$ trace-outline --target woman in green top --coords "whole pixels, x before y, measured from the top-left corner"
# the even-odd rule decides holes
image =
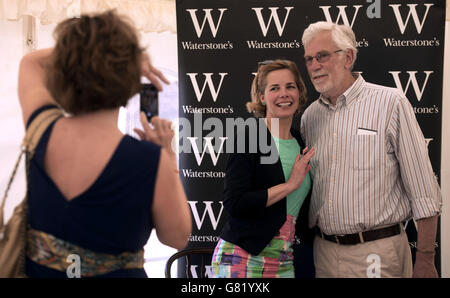
[[[265,155],[259,151],[255,153],[247,152],[230,154],[227,164],[224,195],[224,206],[229,219],[223,229],[212,259],[214,277],[294,277],[293,250],[296,222],[300,210],[311,188],[311,182],[308,172],[310,168],[309,161],[314,154],[314,149],[306,150],[297,129],[291,129],[294,114],[300,110],[306,102],[306,89],[294,62],[286,60],[274,60],[261,63],[252,85],[252,102],[247,104],[247,109],[259,118],[264,118],[268,130],[276,146],[278,157],[277,162],[272,164],[262,164],[260,157]],[[256,140],[259,134],[247,134],[246,143],[256,142],[259,147],[260,142]]]

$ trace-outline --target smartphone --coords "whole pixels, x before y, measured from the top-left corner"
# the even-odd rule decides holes
[[[151,118],[158,115],[159,114],[158,91],[156,87],[152,84],[141,84],[140,99],[140,110],[144,112],[146,116],[148,121],[150,122]]]

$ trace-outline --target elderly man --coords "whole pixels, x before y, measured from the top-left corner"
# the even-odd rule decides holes
[[[307,146],[315,148],[316,154],[311,160],[313,187],[309,224],[317,233],[314,243],[316,277],[437,277],[434,260],[437,219],[441,210],[442,199],[439,187],[430,163],[426,144],[409,101],[399,90],[369,83],[352,70],[357,54],[355,35],[350,27],[326,22],[316,22],[305,30],[302,39],[305,51],[304,57],[310,78],[320,96],[305,112],[301,121],[301,131]],[[402,223],[412,218],[417,221],[418,233],[416,260],[413,270],[410,248]]]

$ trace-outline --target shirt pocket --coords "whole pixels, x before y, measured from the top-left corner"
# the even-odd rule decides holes
[[[352,138],[352,143],[351,147],[352,155],[352,159],[351,159],[353,163],[352,168],[356,170],[374,170],[376,165],[378,153],[377,155],[376,153],[379,137],[378,135],[354,135]]]

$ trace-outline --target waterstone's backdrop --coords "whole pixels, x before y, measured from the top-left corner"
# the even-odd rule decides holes
[[[355,31],[359,54],[353,71],[362,73],[366,81],[398,88],[407,96],[412,105],[427,142],[432,166],[438,177],[441,169],[441,147],[442,101],[445,12],[445,1],[414,0],[400,2],[396,0],[370,1],[355,0],[351,1],[322,0],[318,1],[270,0],[248,1],[236,0],[177,0],[177,17],[179,97],[179,116],[188,119],[189,126],[180,128],[180,169],[194,219],[193,231],[189,247],[214,247],[226,218],[222,198],[228,143],[233,140],[234,127],[228,123],[244,125],[244,121],[235,121],[253,116],[246,111],[245,103],[250,100],[250,87],[259,61],[278,58],[288,59],[296,62],[308,88],[309,104],[318,97],[309,79],[303,60],[302,32],[313,22],[326,21],[349,25]],[[416,242],[415,222],[411,220],[407,223],[406,228],[414,258]],[[440,272],[440,241],[439,236],[436,242],[436,266]],[[295,119],[294,126],[299,128],[299,119]]]
[[[434,170],[440,179],[444,203],[437,246],[440,253],[436,257],[436,263],[443,277],[450,277],[450,212],[447,202],[450,192],[450,155],[444,154],[450,150],[450,88],[448,83],[450,78],[450,16],[449,1],[379,1],[375,0],[341,1],[267,1],[217,1],[133,0],[110,1],[98,0],[47,1],[0,0],[0,34],[2,38],[0,45],[0,192],[4,189],[17,156],[23,134],[23,127],[17,97],[17,77],[20,58],[33,49],[53,46],[52,32],[57,21],[85,12],[100,11],[113,8],[131,17],[140,31],[143,44],[149,46],[148,50],[156,66],[162,69],[172,82],[160,96],[160,114],[175,121],[178,117],[191,120],[201,112],[200,126],[191,130],[199,132],[197,140],[183,139],[193,151],[180,154],[180,174],[186,187],[194,221],[189,246],[214,246],[225,218],[221,202],[222,175],[226,154],[219,151],[222,140],[205,140],[214,127],[207,128],[207,119],[214,117],[219,119],[248,117],[243,104],[249,99],[250,84],[258,61],[270,58],[283,57],[296,61],[304,76],[310,100],[314,100],[317,96],[308,80],[302,60],[301,35],[308,23],[321,20],[350,24],[356,32],[360,54],[354,71],[360,71],[368,81],[400,88],[405,92],[412,104],[427,141]],[[153,233],[146,248],[146,270],[150,277],[163,277],[165,260],[176,251],[159,243]],[[127,131],[133,124],[132,108],[121,113],[122,129]],[[24,174],[22,170],[10,196],[19,198],[24,190]],[[415,240],[414,223],[410,222],[407,227],[413,248]],[[9,217],[18,200],[7,202],[5,217]]]

